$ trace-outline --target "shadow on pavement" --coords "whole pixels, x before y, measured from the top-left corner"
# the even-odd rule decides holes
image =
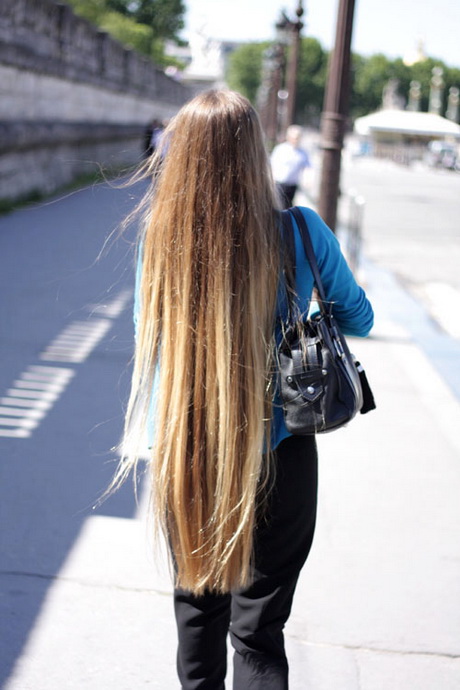
[[[132,519],[136,510],[132,485],[128,483],[98,507],[93,508],[110,481],[116,456],[110,449],[120,440],[124,404],[126,400],[133,341],[131,303],[109,323],[109,330],[87,359],[79,363],[42,362],[39,354],[71,321],[92,319],[91,306],[113,300],[120,291],[133,289],[133,231],[125,238],[114,240],[98,260],[105,239],[133,206],[132,191],[113,190],[104,185],[80,191],[62,200],[23,210],[0,219],[0,284],[4,298],[0,307],[0,320],[4,327],[0,336],[0,392],[1,396],[28,365],[67,367],[75,371],[72,380],[29,438],[0,438],[1,471],[1,597],[0,604],[3,635],[0,664],[0,686],[8,679],[40,614],[43,604],[87,518],[95,514]]]

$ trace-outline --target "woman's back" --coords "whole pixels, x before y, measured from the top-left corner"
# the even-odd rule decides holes
[[[179,638],[177,669],[183,690],[223,690],[226,671],[226,640],[228,631],[235,649],[234,686],[237,690],[287,690],[288,670],[282,629],[289,616],[297,580],[312,543],[316,519],[317,459],[315,436],[292,436],[287,432],[277,394],[276,348],[287,307],[283,240],[269,163],[257,114],[246,99],[227,90],[200,94],[181,110],[165,132],[162,150],[155,153],[146,174],[153,176],[140,243],[136,293],[137,334],[132,389],[127,413],[124,448],[135,448],[146,427],[153,426],[149,467],[155,514],[169,546],[175,573],[174,606]],[[301,209],[308,224],[327,299],[333,303],[333,313],[345,332],[366,335],[372,323],[372,310],[361,288],[357,285],[342,256],[336,238],[312,210]],[[297,227],[295,232],[296,294],[294,298],[300,318],[309,311],[313,280]],[[137,463],[136,449],[124,456],[114,483],[120,483]]]

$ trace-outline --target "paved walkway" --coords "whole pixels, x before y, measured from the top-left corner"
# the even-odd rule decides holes
[[[318,526],[312,554],[301,576],[291,618],[285,631],[291,667],[291,690],[458,690],[460,686],[460,435],[460,402],[448,384],[448,368],[460,370],[460,343],[444,337],[387,272],[364,263],[364,280],[376,312],[376,326],[370,339],[352,341],[352,347],[365,365],[377,399],[378,411],[359,418],[348,428],[320,438],[320,492]],[[7,690],[137,690],[146,687],[167,690],[178,687],[175,675],[175,634],[169,578],[149,550],[143,505],[136,520],[94,516],[88,519],[65,564],[52,585],[30,637],[7,685]]]

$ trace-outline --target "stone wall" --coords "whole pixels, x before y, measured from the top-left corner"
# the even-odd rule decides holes
[[[171,117],[189,97],[189,90],[167,76],[149,60],[126,48],[85,20],[75,15],[69,6],[46,0],[0,0],[0,199],[15,199],[33,192],[48,193],[79,175],[93,170],[99,164],[117,167],[135,162],[141,157],[143,133],[147,123],[154,118],[162,120]]]

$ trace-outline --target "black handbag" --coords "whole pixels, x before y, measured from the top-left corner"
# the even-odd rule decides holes
[[[375,408],[375,402],[363,369],[350,353],[347,343],[332,313],[332,306],[327,303],[307,225],[300,210],[295,207],[287,211],[282,211],[282,218],[286,247],[285,274],[287,285],[288,313],[288,323],[284,325],[282,340],[278,348],[279,386],[287,431],[295,435],[308,435],[332,431],[343,426],[353,419],[358,412],[365,413]],[[301,235],[306,255],[311,267],[318,294],[319,313],[313,318],[296,319],[294,315],[293,294],[295,283],[295,250],[291,213],[296,219]]]

